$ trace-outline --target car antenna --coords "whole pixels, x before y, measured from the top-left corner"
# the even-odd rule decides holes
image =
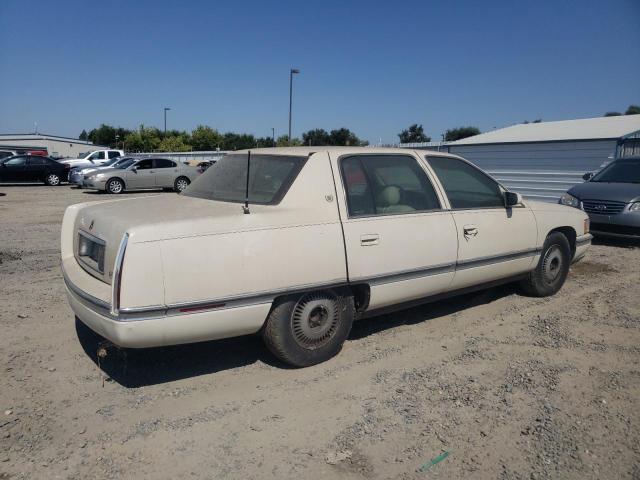
[[[249,182],[250,168],[251,152],[249,149],[247,157],[247,169],[246,180],[245,201],[245,205],[243,206],[243,210],[244,214],[250,214],[249,205]]]

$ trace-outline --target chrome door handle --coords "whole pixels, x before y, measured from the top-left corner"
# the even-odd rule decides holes
[[[475,225],[465,225],[463,228],[464,236],[467,237],[474,237],[478,235],[478,227]]]
[[[368,246],[377,245],[379,242],[379,235],[377,234],[364,234],[360,236],[360,240],[361,246]]]

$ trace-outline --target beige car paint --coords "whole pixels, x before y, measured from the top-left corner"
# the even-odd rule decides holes
[[[257,331],[264,322],[274,297],[301,290],[341,284],[367,282],[371,287],[370,310],[530,270],[538,262],[535,256],[454,272],[456,261],[540,248],[548,232],[557,227],[569,227],[582,237],[586,214],[574,208],[526,201],[512,209],[451,211],[437,179],[416,150],[343,147],[259,149],[252,153],[311,156],[278,206],[250,205],[251,214],[244,215],[241,204],[170,195],[115,200],[70,206],[65,213],[61,235],[63,265],[71,304],[77,316],[92,328],[121,346],[142,347],[190,342],[240,335]],[[337,162],[340,155],[362,153],[403,153],[415,157],[431,179],[445,209],[441,211],[349,219]],[[103,275],[81,266],[76,258],[78,230],[85,231],[106,241],[105,270]],[[118,248],[125,233],[129,236],[122,269],[119,312],[133,317],[114,318],[94,306],[93,300],[111,304],[114,264]],[[472,223],[478,226],[477,242],[461,245],[460,226]],[[412,276],[411,272],[445,265],[454,265],[450,269]],[[396,281],[378,282],[375,277],[410,272]],[[379,238],[376,245],[361,245],[362,236],[377,234]],[[575,255],[583,255],[588,245],[582,245]]]

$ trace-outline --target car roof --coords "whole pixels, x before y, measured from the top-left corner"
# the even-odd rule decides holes
[[[416,152],[420,152],[434,156],[457,158],[457,156],[444,152],[440,152],[432,150],[425,150],[405,148],[385,147],[371,147],[327,146],[300,146],[298,147],[284,147],[262,148],[239,150],[231,153],[246,153],[250,151],[254,154],[307,156],[319,152],[330,152],[337,155],[352,154],[412,154]]]

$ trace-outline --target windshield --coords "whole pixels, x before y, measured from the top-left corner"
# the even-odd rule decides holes
[[[251,156],[249,187],[249,203],[272,205],[280,202],[306,161],[306,157],[256,154]],[[211,166],[192,183],[182,194],[187,196],[229,202],[245,202],[247,163],[247,154],[229,154]]]
[[[134,159],[128,158],[130,159],[122,160],[118,161],[117,163],[112,166],[116,167],[114,168],[125,169],[132,165],[135,161],[135,159]]]
[[[616,160],[600,172],[591,179],[592,182],[622,183],[640,183],[640,160]]]

